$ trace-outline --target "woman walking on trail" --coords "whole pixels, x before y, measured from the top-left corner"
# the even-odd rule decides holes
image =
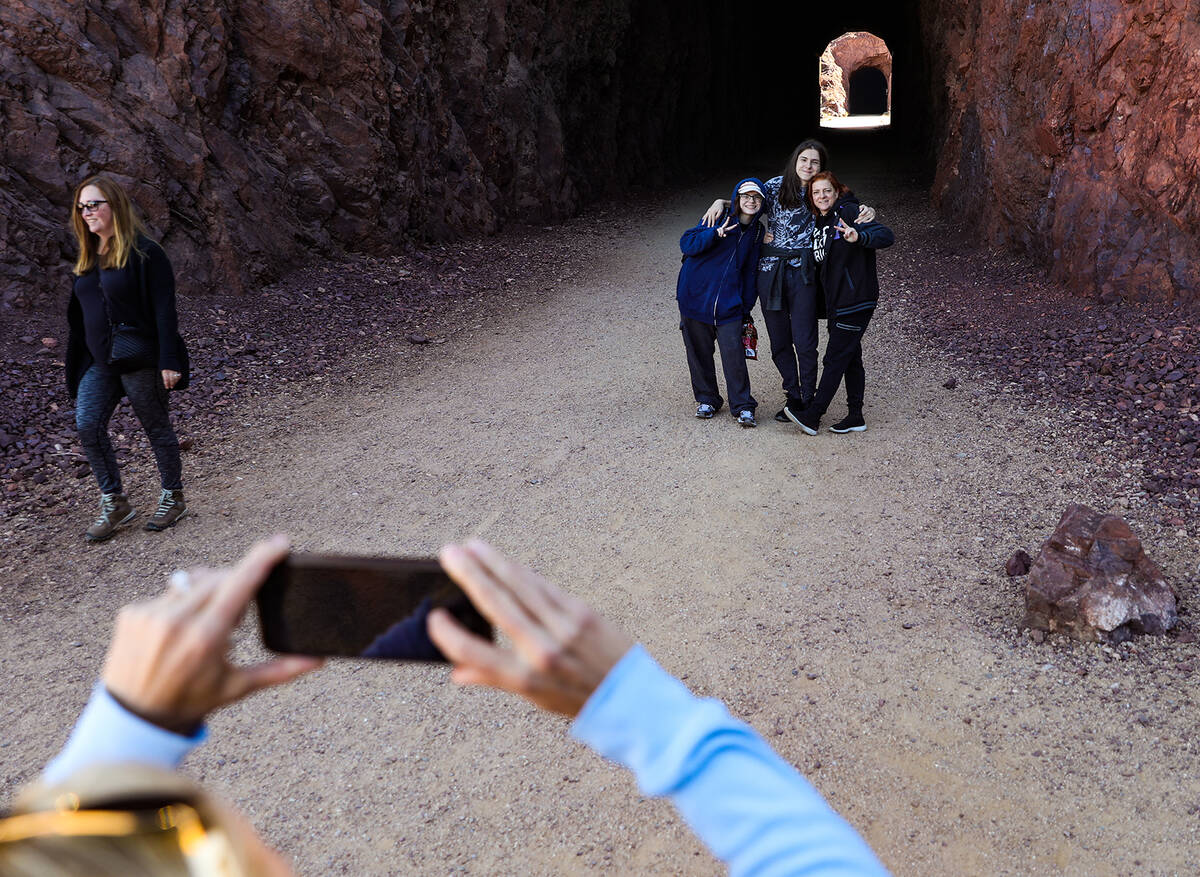
[[[756,297],[755,272],[765,231],[757,220],[765,197],[760,180],[747,177],[735,187],[730,208],[722,215],[719,227],[708,227],[703,222],[685,232],[679,242],[684,257],[677,283],[677,300],[681,317],[680,322],[697,409],[696,418],[711,419],[722,406],[714,365],[714,344],[719,347],[731,413],[743,428],[755,427],[756,401],[751,394],[743,340],[743,325],[750,320]]]
[[[149,238],[124,189],[107,176],[92,176],[76,187],[70,226],[77,240],[79,253],[74,268],[75,279],[68,309],[69,332],[66,359],[67,390],[76,401],[77,432],[101,491],[101,514],[84,535],[91,542],[105,541],[137,514],[124,491],[116,458],[107,426],[122,396],[127,396],[152,446],[162,487],[158,508],[144,529],[157,532],[173,525],[187,512],[182,490],[180,448],[168,414],[168,391],[189,385],[188,353],[177,329],[174,272],[161,246]]]
[[[815,392],[817,376],[817,355],[820,296],[816,286],[812,249],[813,216],[805,198],[807,185],[814,175],[828,166],[828,153],[823,144],[812,138],[799,143],[789,157],[781,175],[766,181],[763,212],[767,220],[767,232],[759,259],[758,292],[770,344],[772,360],[781,376],[787,406],[798,411],[806,406]],[[712,226],[729,203],[717,200],[704,216],[704,224]],[[875,216],[875,210],[864,205],[859,212],[858,221],[872,221]],[[787,422],[786,412],[782,409],[774,415],[777,422]]]
[[[866,429],[863,408],[865,381],[861,341],[878,301],[878,285],[875,250],[891,246],[894,241],[893,231],[878,222],[855,222],[859,205],[831,171],[823,171],[812,177],[806,198],[814,215],[813,256],[819,281],[824,293],[824,310],[828,319],[828,338],[819,385],[809,405],[800,410],[785,406],[785,415],[809,435],[816,435],[820,422],[844,378],[848,408],[848,415],[829,429],[836,433],[860,432]]]

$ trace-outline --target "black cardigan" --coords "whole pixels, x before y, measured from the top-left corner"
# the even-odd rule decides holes
[[[129,288],[138,290],[139,298],[135,308],[140,315],[139,328],[152,334],[158,349],[158,369],[178,371],[181,376],[174,389],[181,390],[188,386],[190,377],[188,353],[178,330],[175,300],[175,281],[172,267],[161,245],[140,234],[127,266],[134,276]],[[76,396],[80,381],[94,360],[87,348],[84,330],[82,308],[73,286],[68,309],[68,340],[65,363],[67,389],[71,399]]]

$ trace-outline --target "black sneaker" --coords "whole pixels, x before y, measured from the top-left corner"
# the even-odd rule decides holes
[[[842,434],[852,432],[861,432],[867,429],[864,418],[860,415],[850,415],[828,428],[832,432]]]
[[[757,424],[753,412],[747,409],[740,412],[736,419],[738,424],[744,428],[751,428],[756,427]]]
[[[789,398],[786,403],[784,408],[780,409],[774,416],[775,421],[782,423],[788,423],[790,420],[786,413],[786,409],[790,407],[793,411],[798,413],[802,411],[807,407],[807,403],[801,400],[796,400]]]
[[[809,411],[805,409],[798,411],[793,410],[789,404],[784,409],[784,413],[789,420],[798,426],[807,434],[813,436],[817,435],[819,427],[820,418]]]

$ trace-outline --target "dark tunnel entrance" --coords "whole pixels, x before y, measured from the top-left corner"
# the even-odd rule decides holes
[[[888,112],[887,92],[888,88],[887,79],[881,71],[873,67],[863,67],[851,74],[848,98],[848,110],[851,115],[882,115]]]
[[[624,52],[616,61],[620,76],[615,139],[599,137],[595,107],[587,108],[578,98],[596,93],[600,73],[578,76],[566,84],[572,118],[564,119],[572,177],[580,181],[585,199],[591,197],[596,168],[620,168],[608,191],[639,180],[642,170],[653,167],[661,180],[687,182],[711,171],[746,167],[749,160],[761,157],[773,167],[781,164],[795,145],[809,136],[823,140],[833,149],[840,143],[898,157],[922,174],[932,168],[936,126],[930,116],[941,101],[929,76],[919,2],[866,2],[841,7],[776,1],[754,6],[753,15],[714,0],[700,3],[669,0],[663,3],[633,5]],[[862,99],[866,107],[889,117],[870,130],[845,130],[822,127],[822,94],[817,75],[822,55],[837,40],[854,35],[871,39],[880,45],[882,62],[864,48],[855,66],[869,67],[865,88],[855,88],[855,113]],[[881,87],[879,65],[888,64],[887,80]]]

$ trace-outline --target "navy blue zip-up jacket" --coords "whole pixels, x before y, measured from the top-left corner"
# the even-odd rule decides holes
[[[684,257],[677,283],[677,301],[682,316],[712,325],[722,325],[749,317],[757,297],[756,274],[760,248],[765,231],[756,214],[749,224],[738,223],[738,190],[744,182],[753,182],[762,189],[762,184],[757,178],[747,178],[738,182],[734,189],[729,208],[713,228],[702,223],[686,231],[681,238],[680,247]],[[738,226],[721,238],[716,230],[726,224],[731,218]]]
[[[818,277],[824,291],[826,314],[830,319],[872,309],[876,306],[879,292],[875,250],[891,246],[894,242],[894,234],[889,228],[877,222],[855,224],[860,204],[848,193],[839,199],[830,214],[815,216],[813,245]],[[846,241],[835,226],[839,217],[860,234],[859,239],[853,244]]]

